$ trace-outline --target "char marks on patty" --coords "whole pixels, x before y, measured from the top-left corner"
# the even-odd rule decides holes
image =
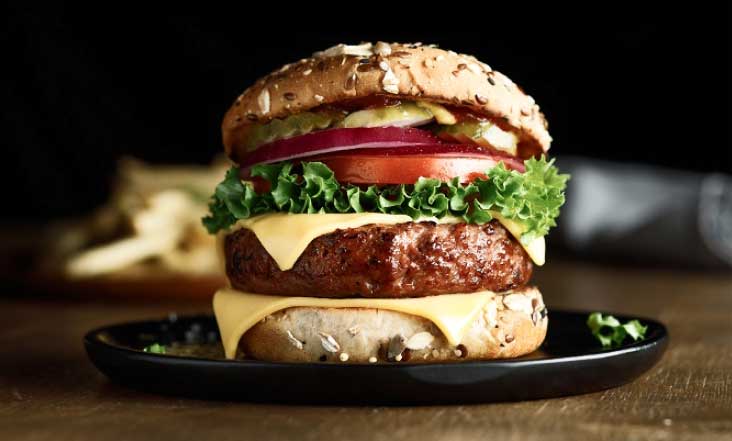
[[[226,272],[234,288],[249,292],[274,295],[340,298],[346,297],[396,298],[475,292],[480,290],[505,291],[523,286],[529,281],[533,268],[529,257],[515,238],[496,220],[483,225],[465,224],[437,224],[430,222],[408,223],[393,225],[369,225],[357,228],[338,230],[321,236],[312,241],[290,270],[282,272],[251,230],[241,228],[225,237]]]

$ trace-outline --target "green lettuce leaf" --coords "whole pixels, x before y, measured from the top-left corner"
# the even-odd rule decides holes
[[[154,343],[144,348],[143,351],[146,352],[158,354],[166,354],[166,348],[165,346],[158,343]]]
[[[551,227],[557,226],[555,221],[565,200],[564,191],[569,175],[559,173],[553,162],[543,158],[525,160],[526,171],[522,173],[506,169],[502,162],[486,172],[488,179],[478,179],[471,183],[461,184],[457,178],[444,183],[436,179],[420,178],[415,184],[360,187],[348,184],[342,185],[336,180],[333,172],[325,164],[318,162],[304,162],[296,166],[289,162],[253,166],[250,173],[269,182],[271,191],[257,194],[249,183],[243,182],[236,167],[229,170],[224,179],[217,187],[209,205],[210,214],[203,219],[204,226],[213,234],[232,225],[238,220],[269,212],[310,213],[344,213],[377,212],[392,214],[406,214],[413,218],[455,216],[469,223],[483,224],[493,219],[492,211],[505,217],[522,223],[527,228],[521,239],[526,243],[535,238],[545,236]]]
[[[599,312],[594,312],[588,316],[587,325],[591,331],[593,336],[598,339],[603,347],[619,347],[627,337],[631,337],[635,341],[644,339],[647,330],[647,326],[643,326],[638,320],[631,320],[623,324],[611,315],[604,315]]]

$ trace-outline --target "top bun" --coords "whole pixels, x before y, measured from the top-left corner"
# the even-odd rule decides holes
[[[226,114],[222,124],[223,142],[228,155],[239,142],[244,128],[251,123],[263,123],[327,104],[376,95],[387,95],[392,97],[462,106],[475,112],[495,119],[507,129],[512,130],[520,136],[519,149],[523,157],[545,152],[549,149],[551,141],[546,121],[537,104],[507,77],[471,56],[422,45],[377,42],[351,46],[341,44],[294,63],[286,65],[260,79],[240,95]]]

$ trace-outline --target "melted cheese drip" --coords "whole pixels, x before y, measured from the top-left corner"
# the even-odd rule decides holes
[[[285,271],[291,269],[309,244],[316,238],[339,229],[357,228],[369,224],[391,225],[415,221],[411,217],[404,215],[395,215],[378,213],[316,214],[270,213],[239,221],[229,229],[219,233],[219,256],[223,256],[223,237],[241,228],[246,228],[253,231],[265,249],[273,258],[281,270]],[[539,266],[543,265],[545,260],[545,244],[543,238],[539,238],[526,245],[520,239],[525,229],[522,224],[502,217],[497,213],[491,214],[517,239],[532,260]],[[430,217],[417,219],[416,222],[461,223],[461,219],[453,217],[446,217],[439,219]]]
[[[516,238],[532,260],[537,266],[542,266],[545,262],[545,241],[543,237],[537,238],[526,244],[521,239],[521,237],[526,230],[525,226],[518,222],[504,217],[498,213],[492,212],[493,217],[497,220]]]
[[[368,299],[360,298],[336,299],[305,297],[289,297],[253,294],[224,287],[214,295],[213,306],[227,358],[231,359],[235,357],[239,341],[244,334],[266,316],[291,307],[346,308],[371,308],[395,311],[422,317],[433,322],[443,333],[450,344],[455,346],[459,344],[468,328],[486,304],[496,295],[489,290],[470,294],[456,294],[432,296],[420,298],[388,299]]]

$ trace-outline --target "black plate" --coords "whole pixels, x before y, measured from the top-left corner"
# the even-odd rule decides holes
[[[588,393],[622,385],[634,379],[654,365],[663,354],[669,340],[666,328],[656,321],[640,318],[648,327],[646,339],[611,350],[602,350],[585,325],[588,312],[551,311],[547,340],[537,352],[518,359],[477,362],[426,364],[381,363],[368,365],[276,363],[246,360],[235,361],[144,353],[140,350],[154,341],[166,344],[209,343],[218,348],[218,334],[215,319],[209,315],[114,325],[89,332],[83,340],[92,363],[112,380],[138,389],[202,398],[231,399],[264,402],[366,404],[411,404],[470,403],[535,399]],[[622,320],[635,318],[617,315]]]

